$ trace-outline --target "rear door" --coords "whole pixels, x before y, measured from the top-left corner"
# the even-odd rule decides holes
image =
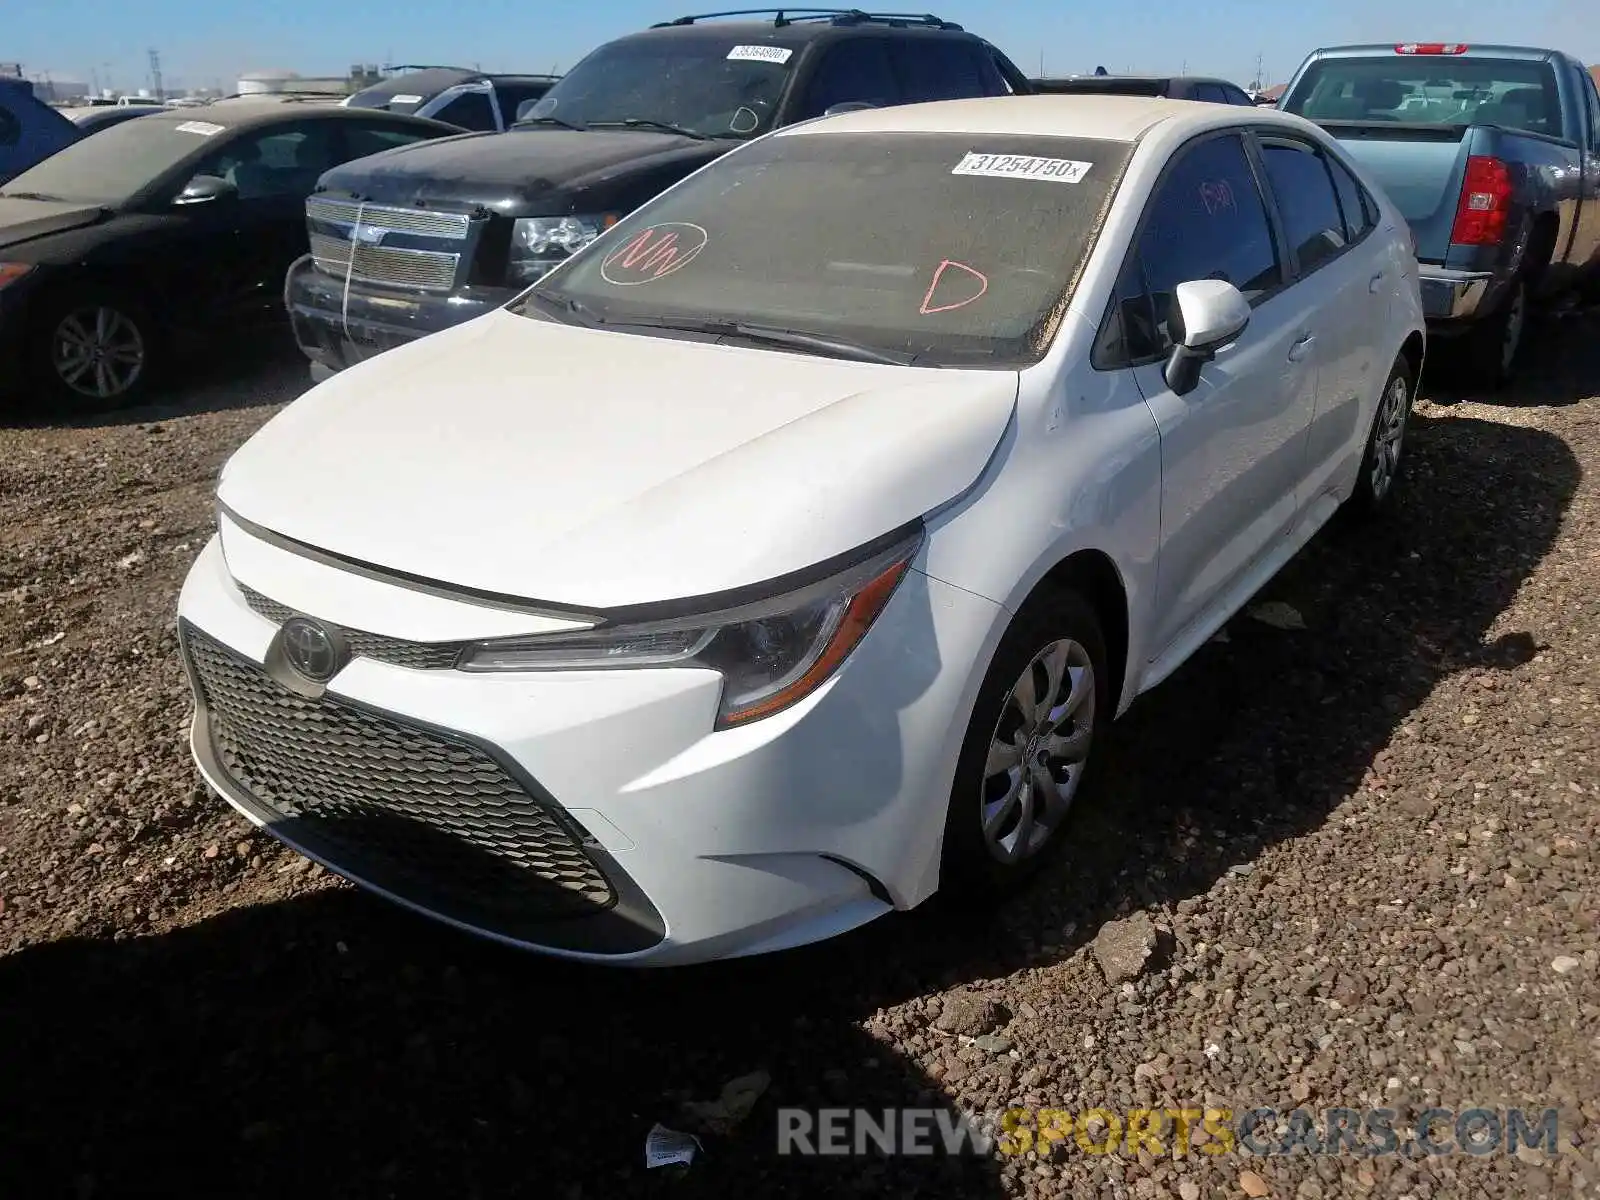
[[[1375,210],[1350,172],[1308,140],[1262,129],[1256,138],[1270,191],[1278,208],[1297,289],[1316,304],[1312,358],[1316,373],[1315,403],[1305,442],[1302,508],[1341,478],[1351,446],[1360,446],[1364,413],[1381,386],[1390,364],[1378,349],[1387,342],[1388,297],[1396,282],[1386,274],[1393,268],[1374,254]]]
[[[1583,268],[1591,282],[1600,282],[1600,92],[1591,73],[1580,68],[1576,72],[1579,95],[1586,118],[1586,134],[1580,139],[1583,153],[1582,176],[1582,197],[1571,256],[1573,264]]]

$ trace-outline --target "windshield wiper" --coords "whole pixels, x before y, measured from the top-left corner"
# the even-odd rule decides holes
[[[12,198],[45,202],[64,202],[63,198],[59,196],[34,192],[0,192],[0,198]]]
[[[579,132],[587,131],[588,127],[551,115],[523,118],[513,122],[513,126],[527,125],[548,124]]]
[[[607,323],[595,310],[575,299],[557,297],[545,294],[537,290],[531,290],[524,298],[526,302],[531,302],[547,313],[551,313],[567,323],[592,328]]]
[[[697,140],[710,140],[710,136],[673,123],[641,118],[628,118],[615,121],[591,122],[588,128],[618,127],[657,129]]]
[[[771,345],[857,361],[899,366],[912,366],[918,356],[882,349],[846,339],[785,328],[738,321],[651,318],[628,318],[604,322],[609,325],[667,329],[717,336],[734,337]]]

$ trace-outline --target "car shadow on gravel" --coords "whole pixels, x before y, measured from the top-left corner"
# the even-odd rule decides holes
[[[196,354],[174,365],[171,375],[144,403],[105,412],[75,412],[60,405],[24,396],[0,410],[0,427],[62,427],[85,428],[157,422],[176,417],[285,404],[311,387],[308,364],[285,327],[269,326],[214,341]]]
[[[1181,979],[1152,971],[1127,994],[1107,986],[1079,952],[1106,924],[1141,908],[1163,923],[1230,873],[1255,871],[1263,850],[1321,826],[1358,787],[1374,787],[1423,820],[1458,781],[1398,774],[1383,750],[1438,681],[1465,667],[1511,670],[1537,653],[1539,631],[1497,627],[1497,620],[1553,542],[1580,475],[1567,444],[1542,431],[1480,420],[1416,416],[1402,503],[1376,526],[1329,528],[1256,599],[1290,605],[1304,629],[1242,616],[1112,730],[1099,802],[1079,816],[1072,843],[1035,886],[995,916],[959,916],[930,905],[826,944],[772,957],[676,971],[617,972],[550,962],[476,942],[343,887],[224,913],[165,936],[124,940],[72,938],[0,959],[0,1018],[7,1033],[0,1194],[464,1197],[657,1195],[1002,1195],[1007,1187],[994,1161],[974,1157],[796,1158],[778,1156],[779,1108],[945,1106],[951,1103],[920,1064],[986,1054],[932,1029],[917,998],[948,987],[1023,987],[1045,1012],[1017,1011],[1004,1033],[1034,1062],[1112,1007],[1144,1002]],[[760,1070],[772,1081],[754,1111],[730,1133],[706,1135],[705,1150],[681,1180],[643,1168],[644,1137],[657,1120],[674,1126],[682,1099],[714,1100],[724,1083]],[[1000,1101],[1027,1093],[1008,1067],[990,1090]],[[1059,963],[1062,969],[1023,985],[1019,971]],[[1127,1083],[1110,1057],[1112,1090]],[[1175,1057],[1200,1047],[1162,1044]]]
[[[1425,371],[1424,392],[1440,404],[1468,401],[1511,407],[1562,406],[1573,405],[1600,394],[1600,306],[1582,311],[1546,315],[1528,326],[1515,382],[1501,392],[1488,392],[1475,385],[1452,358],[1449,343],[1439,338],[1429,347],[1429,366]]]

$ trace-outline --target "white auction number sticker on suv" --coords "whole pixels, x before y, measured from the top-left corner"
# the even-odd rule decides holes
[[[1022,155],[992,154],[968,152],[951,174],[1000,178],[1020,178],[1055,182],[1074,183],[1081,181],[1092,167],[1091,163],[1081,161]]]
[[[760,61],[784,64],[788,62],[794,52],[792,48],[767,45],[737,45],[730,50],[727,56],[728,61]]]

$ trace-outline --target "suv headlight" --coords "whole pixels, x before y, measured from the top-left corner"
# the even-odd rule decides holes
[[[724,680],[716,727],[720,729],[761,719],[803,700],[829,679],[857,646],[888,603],[923,542],[920,522],[911,532],[901,531],[870,546],[847,567],[766,597],[713,612],[660,620],[626,621],[576,633],[544,635],[480,642],[466,649],[457,669],[475,672],[689,667],[718,671]]]
[[[618,221],[619,215],[609,213],[595,215],[518,218],[513,224],[508,271],[510,283],[532,283],[591,242]]]

